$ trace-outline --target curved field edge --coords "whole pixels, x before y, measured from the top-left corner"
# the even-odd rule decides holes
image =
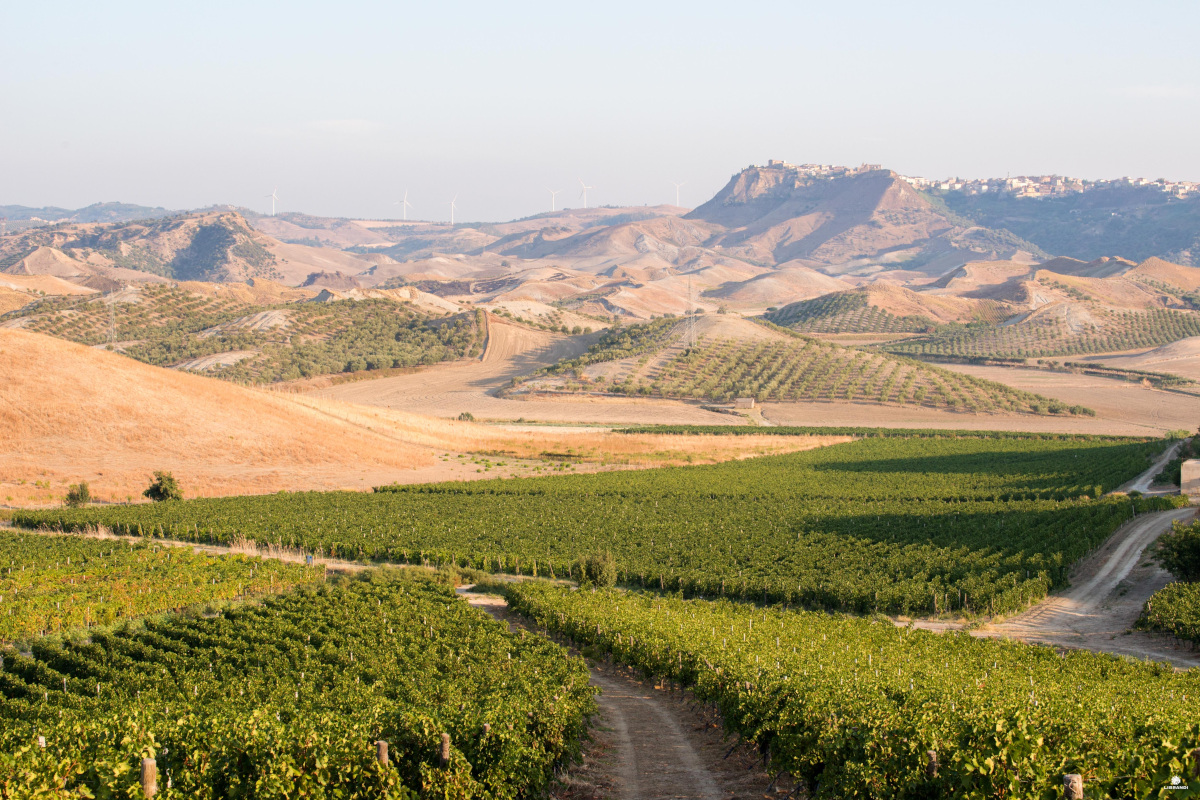
[[[569,636],[592,657],[608,656],[652,675],[689,686],[699,700],[718,705],[729,732],[757,745],[774,770],[788,773],[814,797],[1051,797],[1067,773],[1082,774],[1090,797],[1158,797],[1174,776],[1193,774],[1200,734],[1193,710],[1200,691],[1200,674],[1083,652],[1058,653],[1049,648],[899,628],[887,621],[733,603],[592,590],[570,591],[527,581],[505,588],[511,607],[546,629]]]
[[[1134,513],[1177,507],[1183,498],[1102,497],[1147,468],[1166,440],[919,438],[873,438],[800,453],[703,466],[499,481],[383,487],[376,493],[302,493],[13,514],[16,525],[82,531],[101,526],[122,534],[219,543],[243,537],[346,559],[423,564],[451,564],[494,572],[579,578],[585,558],[610,549],[622,584],[708,597],[728,597],[865,613],[978,615],[1017,612],[1067,583],[1070,565],[1099,545]]]

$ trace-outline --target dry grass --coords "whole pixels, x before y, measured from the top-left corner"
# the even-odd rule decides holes
[[[316,398],[248,389],[210,378],[151,367],[126,358],[38,334],[0,328],[0,504],[25,506],[59,503],[69,484],[87,479],[98,501],[138,500],[154,469],[173,471],[188,497],[311,489],[369,489],[372,485],[477,478],[473,469],[435,457],[449,453],[488,453],[514,459],[538,460],[544,453],[568,453],[588,469],[706,462],[812,448],[841,439],[756,436],[734,438],[630,436],[595,430],[522,432]]]

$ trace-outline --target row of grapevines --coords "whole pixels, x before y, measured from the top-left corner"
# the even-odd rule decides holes
[[[1115,488],[1144,469],[1164,441],[1109,441],[876,438],[793,454],[706,466],[572,476],[397,487],[371,495],[347,492],[282,494],[90,509],[15,513],[16,524],[78,529],[101,524],[123,533],[222,543],[243,535],[343,558],[416,563],[451,563],[487,570],[558,576],[578,574],[577,560],[609,548],[624,583],[705,595],[781,601],[851,611],[998,613],[1019,609],[1065,583],[1068,568],[1138,510],[1170,507],[1172,499],[1091,498]]]
[[[157,760],[162,798],[229,797],[280,798],[517,798],[543,792],[555,765],[571,757],[595,707],[586,666],[540,636],[516,635],[430,580],[375,573],[358,580],[301,590],[211,618],[170,620],[94,636],[88,644],[35,644],[31,655],[5,654],[0,679],[0,796],[140,798],[135,767],[144,755]],[[377,739],[389,742],[389,765],[375,759]],[[450,761],[439,763],[443,732],[451,737]]]
[[[315,571],[302,566],[241,556],[212,556],[192,552],[189,548],[63,536],[49,536],[0,530],[0,641],[12,641],[78,627],[85,628],[189,606],[278,591],[321,579]]]
[[[1200,672],[1175,674],[1168,668],[1084,652],[1057,653],[1050,648],[900,628],[883,620],[609,591],[569,591],[543,584],[521,583],[507,590],[512,607],[547,628],[644,671],[690,685],[699,699],[718,704],[730,732],[759,745],[775,767],[801,780],[815,797],[926,798],[1059,798],[1063,773],[1083,774],[1091,797],[1169,797],[1172,775],[1188,775],[1190,749],[1200,746],[1200,730],[1195,713],[1200,695]],[[935,777],[927,771],[929,750],[936,751],[939,764]]]
[[[1139,627],[1168,633],[1180,638],[1200,644],[1200,583],[1177,581],[1169,584],[1157,592],[1148,600],[1139,623]]]

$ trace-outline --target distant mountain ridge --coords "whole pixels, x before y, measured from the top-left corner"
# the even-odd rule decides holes
[[[10,205],[0,206],[0,218],[15,221],[29,221],[38,220],[50,222],[107,223],[154,219],[180,214],[185,212],[169,210],[161,207],[152,207],[116,202],[100,202],[75,210],[53,207],[43,207],[37,208],[18,205]]]

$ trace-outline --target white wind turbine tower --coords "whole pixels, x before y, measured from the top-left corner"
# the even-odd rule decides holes
[[[456,202],[457,196],[456,194],[449,204],[450,206],[450,223],[453,227],[454,223],[454,215],[456,208]]]
[[[556,195],[563,190],[553,190],[548,187],[545,187],[547,191],[551,194],[552,202],[552,206],[551,210],[552,212],[556,211],[556,205],[555,201],[556,199]]]
[[[406,189],[403,199],[393,204],[402,206],[402,217],[403,221],[407,221],[407,209],[413,208],[407,199],[408,195],[408,190]]]
[[[263,197],[268,197],[272,200],[271,207],[271,216],[275,216],[276,210],[276,203],[278,199],[277,194],[277,187],[271,194]]]
[[[588,208],[587,201],[587,191],[596,187],[586,185],[581,177],[579,180],[582,188],[581,192],[581,196],[583,199],[583,208],[586,209]]]
[[[676,201],[675,204],[677,207],[680,206],[680,188],[686,184],[686,182],[680,183],[672,183],[675,188],[675,197]]]

